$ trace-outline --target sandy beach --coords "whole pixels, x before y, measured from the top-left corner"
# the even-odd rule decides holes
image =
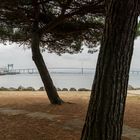
[[[90,93],[91,92],[67,91],[59,92],[59,94],[64,101],[69,103],[66,103],[61,106],[50,105],[47,97],[45,92],[37,91],[31,92],[33,91],[0,91],[0,127],[1,125],[0,132],[0,140],[79,140],[87,109]],[[128,95],[126,105],[125,115],[124,119],[124,123],[123,140],[140,140],[140,90],[131,90],[133,91],[128,91]]]

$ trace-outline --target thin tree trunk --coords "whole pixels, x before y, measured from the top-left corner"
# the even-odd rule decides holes
[[[44,61],[41,53],[40,52],[39,44],[40,42],[40,36],[38,32],[38,23],[35,23],[34,21],[32,36],[31,48],[32,50],[32,58],[38,70],[40,75],[46,91],[49,99],[52,104],[59,104],[59,105],[63,103],[62,98],[61,100],[54,85],[49,73]]]
[[[133,51],[133,45],[137,23],[137,19],[138,15],[136,9],[137,11],[138,0],[106,0],[106,17],[104,34],[99,55],[97,65],[95,77],[93,84],[92,89],[89,105],[86,118],[81,137],[81,140],[121,140],[123,121],[125,102],[127,94],[127,90],[129,75],[130,64]]]

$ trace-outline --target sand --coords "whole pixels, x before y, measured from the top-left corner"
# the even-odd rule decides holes
[[[78,92],[80,91],[72,92],[67,91],[63,92],[59,92],[59,95],[67,102],[71,102],[61,105],[63,106],[58,106],[50,105],[47,97],[45,92],[33,91],[35,92],[23,91],[0,91],[0,140],[79,140],[81,133],[86,113],[90,94],[90,92]],[[124,126],[123,136],[125,136],[122,140],[140,140],[140,90],[133,91],[128,91],[128,95],[127,100],[125,113]]]

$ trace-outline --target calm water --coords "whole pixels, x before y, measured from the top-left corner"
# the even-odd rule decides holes
[[[93,81],[94,74],[51,74],[53,80],[56,87],[63,88],[69,88],[73,87],[78,89],[79,88],[86,88],[90,89],[92,85]],[[37,89],[42,86],[43,86],[42,82],[40,78],[39,74],[20,74],[18,75],[8,75],[0,76],[0,87],[16,87],[16,88],[20,86],[21,85],[25,87],[33,86],[36,90]],[[140,87],[140,74],[130,74],[130,77],[129,84],[133,86],[134,87]]]

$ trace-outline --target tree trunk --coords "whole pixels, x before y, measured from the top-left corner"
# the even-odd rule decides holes
[[[60,98],[54,85],[49,73],[44,61],[41,53],[40,52],[39,44],[40,40],[40,34],[38,32],[38,23],[35,23],[34,21],[32,36],[32,40],[31,44],[32,54],[33,61],[34,61],[36,66],[38,70],[44,85],[46,91],[49,99],[52,104],[59,104],[59,105],[63,103],[63,102]]]
[[[133,51],[133,45],[137,23],[138,16],[137,11],[138,0],[106,0],[106,17],[104,33],[103,37],[100,51],[97,64],[95,78],[93,83],[91,95],[89,104],[86,118],[81,137],[81,140],[121,140],[123,121],[125,102],[127,94],[127,90],[129,75],[130,64]]]

